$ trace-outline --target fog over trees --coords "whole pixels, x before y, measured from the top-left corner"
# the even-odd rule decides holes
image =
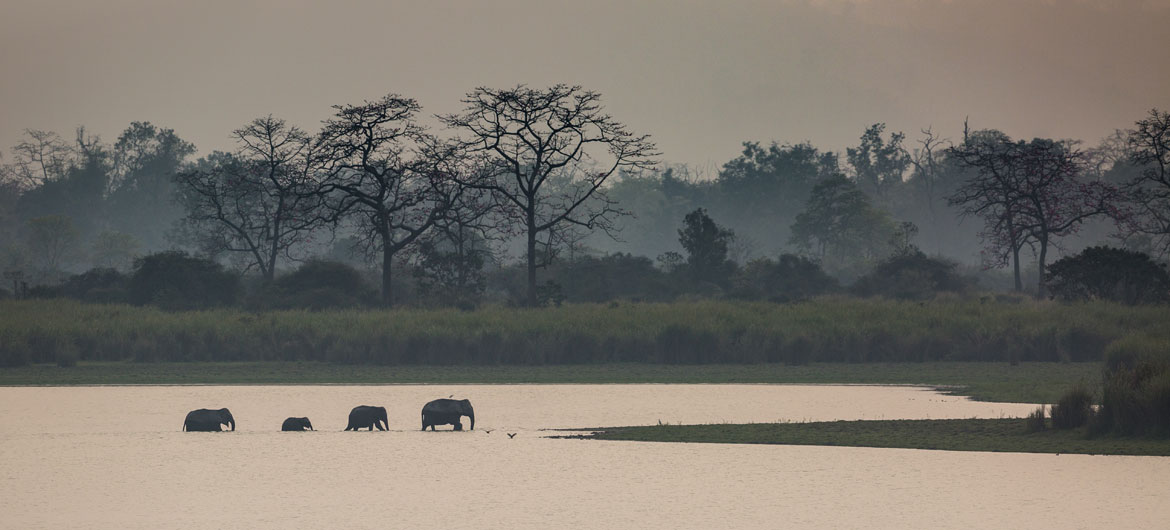
[[[233,151],[197,154],[181,133],[146,122],[133,122],[111,144],[81,128],[70,134],[30,129],[0,157],[0,265],[9,281],[4,296],[52,293],[88,269],[110,269],[108,290],[129,289],[117,279],[149,266],[157,284],[160,264],[204,260],[183,270],[235,274],[242,298],[263,306],[291,300],[287,288],[326,289],[332,276],[349,278],[345,303],[472,305],[487,301],[527,305],[616,299],[667,300],[684,295],[789,300],[845,289],[868,295],[915,297],[968,288],[1011,289],[1047,296],[1048,264],[1091,246],[1110,246],[1164,260],[1170,250],[1170,117],[1156,109],[1136,118],[1133,130],[1117,131],[1094,143],[1062,139],[1014,139],[995,129],[965,130],[962,138],[941,138],[928,126],[909,135],[880,123],[859,127],[857,144],[839,153],[808,144],[745,140],[741,154],[710,175],[660,159],[649,130],[634,132],[605,110],[601,94],[578,86],[517,86],[469,90],[461,112],[437,117],[444,126],[428,130],[417,121],[426,112],[414,99],[396,94],[355,104],[339,104],[317,130],[273,116],[241,119]],[[276,280],[310,264],[294,283]],[[167,251],[166,260],[144,258]]]

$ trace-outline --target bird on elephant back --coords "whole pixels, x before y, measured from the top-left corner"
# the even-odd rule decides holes
[[[423,432],[429,427],[434,431],[436,425],[452,425],[455,431],[462,430],[461,416],[467,416],[470,421],[470,429],[474,429],[475,420],[474,409],[468,399],[457,400],[451,399],[437,399],[425,404],[421,413]]]
[[[365,427],[371,431],[376,427],[383,432],[388,429],[388,420],[386,408],[377,406],[363,406],[354,407],[350,413],[346,431],[355,431]]]
[[[222,431],[221,425],[228,425],[234,432],[236,424],[230,411],[226,408],[216,410],[210,409],[200,409],[189,412],[184,421],[183,430],[191,432],[195,431],[210,432],[218,432]]]

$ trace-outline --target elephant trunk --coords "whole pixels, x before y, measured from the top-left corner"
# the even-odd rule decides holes
[[[470,429],[468,430],[474,430],[475,420],[474,410],[468,408],[467,415],[470,421]]]

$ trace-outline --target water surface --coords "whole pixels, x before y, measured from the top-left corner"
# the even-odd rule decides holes
[[[1164,498],[1170,487],[1170,458],[1003,454],[854,448],[610,442],[548,439],[540,429],[637,424],[1023,416],[1033,405],[981,403],[911,387],[755,385],[398,385],[390,386],[201,386],[0,388],[0,528],[42,528],[576,528],[1163,528],[1170,513]],[[477,411],[475,431],[419,433],[419,408],[428,400],[452,395],[471,399]],[[188,409],[230,407],[237,420],[236,433],[184,433],[179,430]],[[349,409],[358,404],[387,406],[390,432],[341,432]],[[287,416],[309,416],[319,432],[282,434],[279,423]]]

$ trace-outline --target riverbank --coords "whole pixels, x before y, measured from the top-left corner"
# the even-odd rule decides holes
[[[1135,438],[1108,436],[1087,438],[1082,430],[1049,430],[1031,433],[1026,432],[1024,419],[1006,419],[914,420],[849,421],[800,423],[683,425],[608,428],[583,437],[587,439],[662,442],[804,445],[922,449],[961,451],[1170,456],[1170,438]]]
[[[1027,362],[1014,365],[1004,362],[865,363],[816,363],[807,365],[765,364],[676,365],[632,363],[526,366],[386,366],[350,365],[316,362],[207,362],[178,363],[82,362],[70,367],[42,364],[0,369],[0,386],[61,385],[196,384],[492,384],[526,383],[549,384],[661,383],[708,384],[758,383],[787,384],[899,384],[941,387],[952,393],[984,401],[1035,403],[1052,403],[1072,385],[1082,381],[1095,385],[1100,379],[1101,363],[1053,363]]]

